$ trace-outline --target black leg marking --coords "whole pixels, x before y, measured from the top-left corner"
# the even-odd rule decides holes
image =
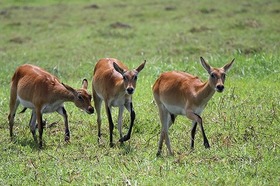
[[[195,148],[194,147],[194,142],[196,131],[197,123],[196,121],[193,125],[191,132],[191,149]]]
[[[42,139],[43,132],[42,119],[42,115],[41,114],[37,114],[38,124],[39,139],[39,148],[41,149],[43,145],[41,144],[43,144]]]
[[[68,117],[67,112],[63,106],[62,109],[62,114],[64,118],[65,126],[65,141],[67,141],[67,143],[70,139],[70,132],[68,124]]]
[[[114,146],[113,139],[113,133],[114,125],[112,119],[111,112],[109,107],[107,107],[107,111],[109,124],[110,138],[110,147],[113,147]]]
[[[121,143],[123,143],[125,141],[129,140],[131,136],[132,129],[134,124],[134,121],[136,116],[135,111],[134,112],[132,101],[130,104],[131,111],[130,109],[130,114],[131,120],[129,129],[127,135],[126,135],[118,141],[122,142]]]
[[[204,130],[202,119],[199,115],[196,114],[199,118],[201,122],[200,121],[200,126],[203,138],[205,148],[210,148],[210,146],[207,138]]]
[[[25,106],[22,111],[19,112],[19,114],[24,113],[27,109]]]
[[[172,123],[176,122],[175,121],[175,115],[174,114],[170,114]]]

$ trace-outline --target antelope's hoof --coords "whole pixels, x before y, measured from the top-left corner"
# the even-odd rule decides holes
[[[128,135],[126,135],[120,139],[119,142],[123,143],[124,142],[130,139],[130,136]]]
[[[14,136],[12,135],[10,135],[10,140],[13,141],[14,141]]]
[[[124,138],[123,137],[119,139],[119,142],[122,144],[124,142]]]
[[[43,147],[42,142],[39,142],[38,146],[40,151],[41,149],[42,151]]]
[[[208,148],[206,149],[210,148],[210,146],[208,142],[206,143],[204,143],[205,148]]]
[[[161,151],[158,151],[156,154],[157,157],[160,157],[161,155]]]
[[[116,145],[112,142],[110,142],[110,146],[111,148],[115,146]]]
[[[70,136],[66,136],[65,138],[65,142],[70,142]]]

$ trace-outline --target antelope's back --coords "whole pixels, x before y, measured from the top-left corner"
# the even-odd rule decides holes
[[[16,87],[18,93],[20,97],[28,99],[32,99],[29,97],[35,94],[42,95],[47,95],[48,91],[52,90],[52,87],[56,86],[61,84],[57,78],[41,68],[37,66],[33,65],[26,64],[17,68],[17,69],[12,79],[12,87]]]
[[[167,91],[179,92],[182,91],[184,92],[195,85],[200,84],[202,84],[202,82],[198,77],[184,72],[176,71],[172,71],[168,72],[165,72],[160,75],[153,86],[153,92],[159,94],[161,94]]]
[[[96,64],[94,70],[93,75],[99,74],[103,72],[110,71],[114,71],[113,63],[115,62],[120,67],[125,70],[128,70],[128,68],[120,61],[114,58],[103,58],[99,60]]]
[[[178,71],[173,71],[169,72],[166,72],[161,74],[153,86],[153,91],[154,97],[156,101],[161,102],[172,105],[180,105],[182,108],[190,96],[192,98],[196,88],[196,87],[201,85],[202,84],[201,80],[197,77],[187,73]]]
[[[127,70],[127,67],[120,61],[116,59],[112,58],[103,58],[98,61],[95,66],[93,74],[93,79],[92,83],[93,93],[95,92],[101,97],[103,97],[103,99],[107,97],[111,97],[116,94],[121,90],[119,89],[123,89],[123,78],[121,74],[114,69],[113,64],[114,62],[118,64],[119,66],[125,70]]]
[[[24,64],[24,65],[19,66],[16,70],[12,78],[12,81],[15,81],[20,80],[24,78],[31,79],[42,79],[42,81],[44,80],[59,81],[58,78],[41,68],[37,66],[28,64]]]

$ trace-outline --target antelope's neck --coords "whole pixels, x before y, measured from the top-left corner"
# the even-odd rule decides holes
[[[214,95],[215,91],[211,86],[210,87],[209,81],[206,81],[206,82],[202,84],[199,88],[198,92],[197,93],[197,97],[199,101],[200,99],[203,103],[201,104],[206,104],[211,98]]]
[[[62,91],[60,97],[60,99],[65,101],[66,102],[74,102],[74,100],[75,98],[73,93],[66,89]]]

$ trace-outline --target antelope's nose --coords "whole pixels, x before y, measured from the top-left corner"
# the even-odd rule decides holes
[[[126,89],[127,93],[129,94],[133,94],[134,92],[134,88],[130,87]]]
[[[88,114],[93,114],[94,112],[94,108],[91,106],[89,106],[87,112],[88,110]]]
[[[216,86],[217,92],[223,92],[224,88],[224,85],[218,85]]]

